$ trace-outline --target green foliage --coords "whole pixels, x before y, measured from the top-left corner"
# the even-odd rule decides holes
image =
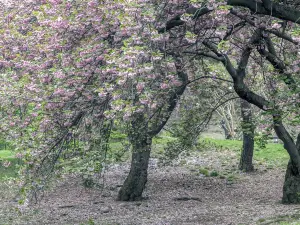
[[[209,174],[210,174],[208,170],[204,168],[199,168],[199,173],[205,176],[209,176]]]
[[[209,177],[216,177],[220,174],[216,171],[211,171],[209,175],[211,176]]]
[[[179,141],[175,140],[177,141],[168,142],[165,148],[164,149],[164,158],[165,162],[169,162],[177,158],[181,152],[182,153],[185,149],[186,150],[185,146]]]
[[[115,142],[120,141],[124,141],[126,139],[127,135],[118,131],[113,131],[112,130],[111,135],[110,137],[112,141],[117,141]]]
[[[233,182],[235,181],[239,178],[233,174],[229,174],[231,175],[228,175],[226,179],[228,180],[226,181]]]
[[[266,148],[266,146],[268,142],[268,135],[264,134],[258,135],[260,134],[256,134],[254,138],[256,144],[261,148]]]
[[[230,47],[229,45],[229,41],[222,40],[218,45],[217,48],[218,46],[218,50],[223,51],[228,51]]]

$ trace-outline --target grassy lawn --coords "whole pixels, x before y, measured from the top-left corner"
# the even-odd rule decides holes
[[[13,159],[14,157],[14,153],[12,151],[8,150],[0,150],[0,159]]]
[[[258,147],[255,143],[254,152],[254,160],[255,160],[261,163],[266,163],[271,166],[278,167],[286,167],[287,163],[288,163],[289,157],[287,151],[284,149],[282,144],[274,143],[268,143],[265,148],[262,148]],[[220,140],[214,139],[206,138],[200,141],[208,147],[210,146],[213,148],[220,149],[218,150],[226,149],[238,152],[240,152],[242,148],[242,141],[234,140]]]
[[[16,165],[18,161],[19,160],[14,157],[14,153],[8,150],[0,150],[0,181],[6,178],[7,177],[16,177],[17,173]],[[5,167],[1,164],[6,161],[8,161],[11,163],[9,167]]]
[[[297,213],[293,215],[281,215],[271,218],[262,219],[258,220],[258,225],[266,225],[270,224],[279,225],[300,225],[300,214],[298,213]]]
[[[211,161],[213,157],[224,156],[225,162],[224,160],[225,166],[219,167],[215,169],[209,165],[207,167],[201,165],[192,169],[199,168],[193,173],[198,173],[202,175],[224,179],[226,179],[227,184],[234,183],[240,179],[239,172],[236,167],[232,168],[230,162],[236,163],[239,158],[242,147],[242,141],[234,140],[224,140],[208,138],[201,138],[199,140],[199,144],[196,148],[189,150],[194,154],[189,154],[193,157],[198,157],[199,159],[208,157]],[[259,168],[258,164],[262,164],[264,168],[285,168],[289,158],[287,153],[282,144],[268,143],[265,148],[259,148],[259,146],[255,145],[254,159],[255,161],[255,167]],[[0,192],[0,199],[8,196],[8,192],[6,191],[5,180],[8,177],[17,177],[17,170],[16,165],[20,159],[15,158],[14,152],[7,150],[0,150],[0,190],[2,187],[4,191]],[[125,149],[129,147],[127,142],[121,139],[115,139],[110,144],[110,149],[107,157],[110,157],[117,162],[129,160],[131,153],[129,149]],[[291,216],[289,215],[277,216],[258,220],[255,224],[260,225],[272,224],[283,225],[291,224],[300,225],[300,215],[296,214]],[[164,154],[164,148],[168,143],[177,139],[167,136],[154,137],[153,142],[152,157],[158,157],[158,158]],[[9,167],[5,167],[1,164],[6,161],[12,162]],[[227,155],[230,158],[227,162]],[[221,161],[220,166],[224,162],[220,160]],[[0,208],[0,215],[1,213],[1,206]]]
[[[254,160],[261,164],[267,164],[271,168],[275,167],[284,168],[286,167],[289,157],[287,153],[282,144],[268,143],[265,148],[260,148],[255,145]],[[242,148],[242,141],[234,140],[224,140],[208,138],[203,138],[199,140],[200,151],[204,150],[215,149],[219,151],[225,150],[229,150],[234,152],[238,155]],[[14,158],[14,153],[9,150],[0,150],[0,181],[6,177],[16,177],[16,166],[18,159]],[[126,150],[123,150],[124,146],[119,142],[115,141],[110,144],[110,147],[113,154],[112,157],[116,157],[118,159],[115,161],[125,161],[130,158],[130,151]],[[174,138],[167,136],[162,136],[154,138],[153,143],[153,152],[152,156],[157,157],[160,155],[164,154],[164,148],[167,142],[175,140]],[[10,161],[11,165],[7,168],[2,165],[3,161]]]

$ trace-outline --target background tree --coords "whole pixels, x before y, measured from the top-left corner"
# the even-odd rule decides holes
[[[266,0],[261,3],[254,1],[230,1],[214,2],[213,7],[217,9],[213,13],[216,17],[211,22],[207,22],[210,16],[195,14],[191,16],[191,20],[180,19],[183,14],[178,14],[175,25],[173,18],[166,23],[165,31],[170,30],[179,24],[186,27],[193,34],[188,34],[187,38],[193,37],[191,41],[195,44],[189,46],[189,52],[194,51],[195,54],[214,59],[222,63],[232,78],[234,83],[234,88],[237,94],[243,99],[255,105],[272,116],[274,129],[278,136],[283,142],[285,147],[291,158],[287,171],[284,187],[283,202],[291,203],[299,202],[297,195],[299,184],[299,141],[293,140],[291,136],[283,124],[283,117],[285,113],[295,111],[293,105],[298,105],[294,100],[299,94],[298,85],[298,80],[294,76],[298,70],[288,71],[288,65],[282,59],[283,55],[287,56],[283,48],[289,45],[299,43],[290,34],[297,38],[298,34],[292,32],[294,29],[289,30],[287,26],[283,27],[283,32],[278,31],[281,27],[275,20],[282,19],[294,23],[298,23],[299,13],[296,9],[286,5],[283,7],[278,3],[272,1]],[[265,78],[274,83],[279,83],[282,88],[290,94],[286,95],[278,95],[278,88],[273,88],[272,91],[273,98],[269,99],[261,94],[253,92],[245,81],[250,75],[245,71],[250,61],[254,63],[260,59],[263,65],[272,65],[274,69],[273,72],[263,74]],[[206,29],[211,30],[214,35],[207,35],[204,39],[202,32],[206,24],[215,24]],[[230,8],[233,6],[242,6],[246,7],[256,14],[254,16],[246,12],[241,12],[239,8]],[[249,57],[256,47],[258,54],[253,54],[254,60]],[[279,38],[284,45],[277,46],[275,44]],[[229,55],[237,62],[237,69],[234,65],[235,63],[230,60]],[[232,46],[241,46],[242,51],[238,51]],[[249,28],[253,30],[252,34],[242,28]],[[229,31],[223,29],[224,24],[227,28],[230,23]],[[265,23],[264,15],[268,16],[269,20]],[[231,37],[230,41],[225,41],[229,35]],[[193,26],[188,23],[192,20],[194,21]],[[291,59],[295,53],[288,54]],[[224,4],[231,6],[224,8]],[[206,7],[207,11],[212,8]],[[242,39],[248,41],[243,43]],[[282,81],[286,86],[282,86]],[[202,44],[203,48],[198,45]]]

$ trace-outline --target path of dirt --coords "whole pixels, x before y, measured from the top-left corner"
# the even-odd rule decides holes
[[[270,170],[266,172],[258,172],[248,175],[243,175],[243,179],[237,180],[233,184],[224,179],[200,176],[185,167],[167,167],[159,168],[152,165],[149,171],[149,178],[145,195],[148,199],[138,202],[121,202],[115,201],[119,187],[125,178],[128,170],[128,165],[122,165],[111,168],[106,174],[105,188],[101,191],[83,188],[78,178],[71,178],[46,194],[41,203],[31,208],[29,212],[22,217],[24,221],[20,222],[15,221],[10,224],[43,225],[63,225],[88,224],[87,220],[92,219],[96,225],[123,224],[131,225],[140,224],[165,225],[169,224],[176,225],[201,224],[205,225],[238,224],[255,224],[259,220],[275,216],[297,213],[300,207],[295,205],[281,205],[280,201],[284,174],[279,170]]]

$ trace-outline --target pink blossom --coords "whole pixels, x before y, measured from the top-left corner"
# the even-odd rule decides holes
[[[64,125],[66,127],[70,127],[72,124],[69,122],[65,122]]]
[[[143,84],[145,83],[138,83],[137,86],[137,91],[140,92],[143,90],[145,85]]]
[[[21,153],[17,153],[15,156],[15,157],[20,159],[23,158],[23,154]]]
[[[151,106],[151,109],[156,109],[157,107],[157,103],[152,103],[154,104],[151,104],[150,108]]]
[[[31,114],[33,117],[37,117],[38,115],[38,113],[33,113]]]
[[[59,88],[55,90],[53,94],[54,95],[61,95],[65,93],[65,90],[60,88]]]
[[[58,71],[54,73],[54,76],[59,79],[64,79],[66,77],[64,73],[62,71]]]
[[[62,3],[62,0],[49,0],[50,3],[54,5],[57,5]]]
[[[93,0],[92,2],[91,0],[88,4],[89,7],[94,8],[97,6],[97,1]]]
[[[278,23],[274,23],[272,26],[273,29],[277,29],[281,28],[281,25]]]
[[[172,80],[172,85],[177,86],[177,87],[182,85],[182,82],[181,82],[177,80]]]
[[[160,88],[164,90],[169,88],[169,85],[165,83],[162,83],[160,87]]]
[[[105,92],[101,92],[103,93],[98,93],[98,96],[101,97],[101,98],[106,96],[108,94]]]
[[[149,100],[142,99],[141,101],[140,99],[140,103],[144,105],[145,105],[149,104]]]

